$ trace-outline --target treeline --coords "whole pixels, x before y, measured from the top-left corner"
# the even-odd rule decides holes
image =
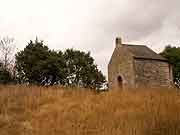
[[[97,67],[94,61],[93,57],[91,57],[90,52],[84,52],[79,50],[71,49],[67,49],[64,51],[57,51],[49,49],[47,45],[44,44],[44,42],[37,39],[34,41],[31,40],[24,49],[20,51],[13,55],[13,40],[7,37],[0,41],[1,56],[0,71],[0,83],[3,84],[15,83],[22,84],[49,85],[53,85],[58,84],[66,86],[74,86],[87,88],[98,89],[102,88],[106,82],[105,76],[102,73]]]
[[[58,84],[66,86],[75,86],[95,89],[99,89],[103,87],[107,84],[105,77],[94,62],[93,56],[92,58],[89,52],[84,52],[79,50],[71,49],[67,49],[64,51],[57,51],[49,49],[47,45],[46,46],[44,42],[37,39],[34,41],[30,40],[30,41],[23,50],[19,51],[15,54],[16,50],[13,38],[7,37],[0,39],[0,84],[6,84],[13,83],[24,84],[47,85],[51,85]],[[180,47],[174,47],[169,45],[164,48],[164,50],[159,54],[168,59],[168,61],[172,64],[173,68],[173,72],[174,82],[176,86],[180,88]]]

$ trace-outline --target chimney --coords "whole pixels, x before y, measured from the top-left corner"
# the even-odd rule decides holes
[[[116,40],[116,47],[121,47],[122,45],[122,39],[119,37],[117,37]]]

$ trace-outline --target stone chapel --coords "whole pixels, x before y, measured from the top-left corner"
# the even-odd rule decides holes
[[[108,74],[109,88],[112,89],[121,89],[138,88],[151,87],[149,88],[160,87],[167,87],[171,86],[172,82],[173,82],[172,67],[168,62],[167,59],[156,53],[145,45],[139,45],[123,44],[121,40],[121,38],[117,38],[116,41],[116,46],[113,53],[109,63],[108,66]]]

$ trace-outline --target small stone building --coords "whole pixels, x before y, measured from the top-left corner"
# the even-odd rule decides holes
[[[172,82],[173,82],[172,67],[165,58],[158,54],[153,51],[146,46],[142,45],[138,45],[122,44],[121,39],[122,38],[117,38],[116,41],[116,46],[109,63],[108,66],[108,77],[109,85],[110,89],[129,88],[141,88],[148,87],[152,88],[161,87],[167,87],[171,86]]]

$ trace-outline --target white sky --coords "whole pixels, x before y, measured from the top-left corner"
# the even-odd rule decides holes
[[[111,55],[115,46],[114,43],[115,37],[122,37],[125,43],[143,44],[147,45],[157,52],[161,51],[166,45],[171,44],[176,46],[180,45],[180,0],[0,0],[0,37],[7,36],[15,37],[16,42],[16,46],[20,49],[24,48],[27,43],[30,39],[34,40],[36,36],[45,41],[51,49],[57,49],[74,48],[86,51],[90,51],[100,69],[107,75],[107,65]]]

